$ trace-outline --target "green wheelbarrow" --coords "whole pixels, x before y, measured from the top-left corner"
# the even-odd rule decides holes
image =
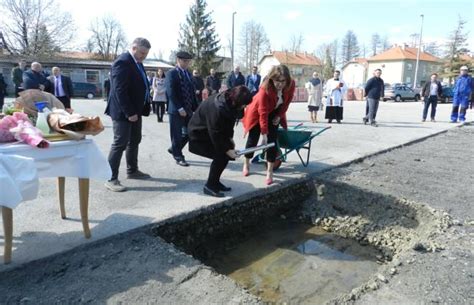
[[[304,167],[308,167],[311,148],[311,144],[313,139],[325,131],[332,127],[329,126],[315,132],[312,130],[302,128],[302,124],[298,125],[293,127],[290,127],[286,130],[282,128],[278,128],[278,134],[276,146],[277,148],[277,157],[274,164],[274,170],[278,169],[281,165],[282,162],[286,162],[287,155],[295,150],[301,162]],[[265,162],[265,151],[251,159],[253,163]],[[301,150],[306,150],[306,156],[302,155]]]

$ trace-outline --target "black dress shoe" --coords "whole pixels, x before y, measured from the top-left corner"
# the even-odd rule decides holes
[[[204,194],[209,195],[215,197],[225,197],[225,196],[222,192],[218,191],[215,191],[206,186],[204,186],[203,189]]]
[[[169,154],[173,155],[172,149],[170,148],[168,148],[167,151]]]
[[[219,182],[218,187],[219,191],[223,191],[225,192],[230,191],[233,189],[230,187],[228,187]]]
[[[189,165],[189,163],[188,163],[183,159],[178,159],[180,160],[176,160],[176,163],[181,166],[186,167],[190,166]]]

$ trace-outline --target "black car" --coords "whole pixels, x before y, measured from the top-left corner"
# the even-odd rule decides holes
[[[94,84],[90,83],[74,82],[72,83],[73,87],[73,97],[78,97],[91,99],[97,96],[100,96],[100,90],[98,86]]]

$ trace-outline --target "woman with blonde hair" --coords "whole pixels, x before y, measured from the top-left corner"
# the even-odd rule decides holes
[[[273,67],[265,78],[258,92],[253,98],[251,104],[246,108],[243,120],[244,129],[246,135],[248,133],[246,148],[257,146],[260,135],[262,139],[261,144],[275,143],[277,139],[277,132],[279,124],[285,129],[287,128],[286,113],[295,91],[295,82],[291,78],[289,70],[285,65],[279,65]],[[267,170],[265,182],[268,186],[273,183],[273,166],[276,159],[277,149],[275,146],[266,150]],[[245,155],[243,170],[243,175],[248,177],[249,171],[250,160],[253,156],[253,153]]]

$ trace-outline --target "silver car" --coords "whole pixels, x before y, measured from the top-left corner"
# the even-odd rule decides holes
[[[417,101],[420,100],[420,93],[419,89],[413,89],[403,85],[397,85],[395,86],[386,88],[385,91],[384,101],[390,100],[394,100],[396,102],[400,102],[406,100],[413,100]]]

